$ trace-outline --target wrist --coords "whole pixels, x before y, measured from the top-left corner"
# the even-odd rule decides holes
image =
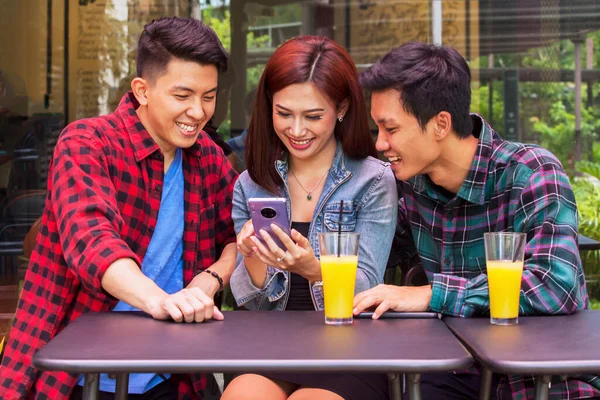
[[[428,308],[430,303],[431,302],[432,294],[432,286],[430,285],[424,285],[422,288],[424,298],[424,302],[425,300]]]
[[[320,265],[320,261],[315,257],[313,264],[313,266],[311,269],[311,273],[306,278],[309,282],[313,283],[314,282],[318,282],[322,281],[322,274]]]
[[[162,309],[162,304],[164,297],[169,296],[165,293],[161,295],[155,294],[151,295],[144,299],[142,311],[153,316],[159,314]]]
[[[207,268],[198,272],[196,276],[197,279],[203,279],[207,285],[202,285],[205,289],[208,285],[208,289],[212,291],[212,295],[224,290],[224,282],[220,275],[215,270],[211,268]]]

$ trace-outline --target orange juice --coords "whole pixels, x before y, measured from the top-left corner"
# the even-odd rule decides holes
[[[358,257],[354,255],[343,255],[339,257],[332,255],[321,255],[320,260],[324,293],[325,319],[344,319],[351,318],[352,314],[355,286]]]
[[[519,302],[523,265],[523,261],[514,262],[506,260],[507,261],[487,261],[487,270],[489,287],[491,319],[512,319],[518,317],[519,309]]]

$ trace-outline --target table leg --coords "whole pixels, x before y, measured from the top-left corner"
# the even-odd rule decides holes
[[[490,398],[491,391],[492,375],[492,371],[486,368],[482,368],[481,373],[481,379],[479,393],[479,400],[489,400]]]
[[[84,374],[84,384],[82,400],[99,400],[99,374],[95,373],[90,374]]]
[[[395,400],[402,400],[400,384],[400,374],[398,373],[389,373],[387,374],[388,378],[388,383],[389,387],[390,399]]]
[[[115,400],[128,400],[128,391],[129,373],[122,373],[117,375],[116,379],[116,383]]]
[[[408,390],[408,396],[409,400],[421,400],[420,379],[420,374],[407,374]]]
[[[536,391],[535,400],[548,400],[549,396],[549,385],[551,381],[551,375],[544,375],[540,376],[536,376]]]

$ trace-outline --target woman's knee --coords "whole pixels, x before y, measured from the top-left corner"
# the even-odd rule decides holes
[[[293,385],[285,382],[275,381],[260,375],[254,374],[244,374],[237,377],[230,382],[221,397],[221,400],[260,400],[265,399],[282,400],[286,400],[294,388]]]
[[[322,389],[301,387],[289,396],[288,400],[345,400],[341,396],[335,393],[328,390]]]

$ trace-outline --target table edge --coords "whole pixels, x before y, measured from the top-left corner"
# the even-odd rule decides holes
[[[486,368],[496,373],[517,374],[550,375],[596,373],[600,370],[600,360],[590,360],[581,363],[577,362],[561,360],[545,361],[509,361],[511,360],[497,361],[483,355],[472,346],[449,324],[442,319],[451,332],[467,350],[475,360],[482,364]],[[555,366],[560,363],[560,367]]]
[[[403,360],[401,364],[395,360],[326,360],[321,359],[315,360],[288,361],[276,360],[252,360],[236,361],[226,360],[204,361],[200,363],[196,360],[161,360],[157,364],[152,364],[152,360],[115,360],[111,361],[67,360],[48,360],[34,355],[32,362],[34,367],[41,370],[56,371],[63,371],[75,373],[104,372],[137,372],[141,373],[148,372],[158,373],[162,372],[173,373],[214,372],[316,372],[395,372],[416,373],[449,371],[457,369],[465,369],[473,365],[473,358],[467,353],[462,357],[445,360]],[[325,361],[329,363],[324,365]]]
[[[597,374],[600,369],[600,360],[588,361],[581,363],[577,362],[560,360],[550,361],[496,361],[479,357],[473,350],[472,355],[486,368],[494,372],[511,374],[552,375],[575,374],[584,374],[588,373]]]

